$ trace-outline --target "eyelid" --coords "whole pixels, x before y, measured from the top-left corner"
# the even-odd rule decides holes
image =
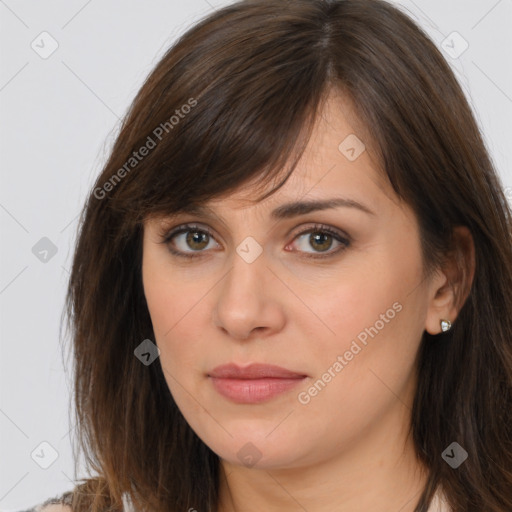
[[[209,227],[201,225],[200,223],[184,223],[171,228],[164,226],[161,227],[158,232],[158,236],[160,239],[160,243],[164,244],[168,244],[173,237],[184,232],[190,231],[194,231],[205,232],[209,236],[215,240],[216,238],[212,231]]]
[[[298,228],[291,231],[287,236],[291,236],[295,239],[297,236],[315,232],[326,232],[333,235],[344,239],[347,241],[352,241],[352,238],[344,231],[326,224],[322,223],[317,223],[313,222],[310,226],[305,228],[302,226]]]
[[[337,249],[324,252],[314,252],[294,251],[305,255],[306,258],[319,259],[333,257],[347,248],[351,245],[353,241],[352,237],[345,232],[341,230],[322,223],[317,223],[313,222],[311,226],[305,228],[301,227],[291,231],[286,235],[293,237],[291,241],[286,247],[295,242],[298,237],[317,232],[327,233],[342,245]],[[160,239],[160,243],[170,246],[171,240],[176,236],[185,232],[192,231],[204,232],[217,243],[216,237],[209,227],[195,222],[190,222],[181,224],[171,228],[165,226],[161,226],[158,233]],[[182,252],[169,247],[169,250],[178,257],[191,258],[200,257],[211,251]]]
[[[305,228],[299,228],[297,232],[292,232],[293,239],[287,246],[294,243],[298,237],[318,232],[322,233],[326,233],[333,237],[341,245],[336,249],[323,252],[314,252],[295,251],[301,254],[306,258],[317,259],[326,259],[330,257],[334,257],[349,247],[353,241],[352,237],[345,232],[341,230],[322,223],[313,223],[312,226]]]

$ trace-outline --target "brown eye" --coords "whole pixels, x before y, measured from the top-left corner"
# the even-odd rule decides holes
[[[299,252],[305,253],[306,257],[319,258],[332,256],[344,250],[350,245],[350,241],[349,237],[335,231],[328,227],[320,225],[316,225],[309,229],[301,232],[295,237],[294,241],[299,248]],[[334,250],[330,250],[333,244],[339,247]],[[313,251],[307,250],[312,248]]]
[[[206,233],[198,231],[187,231],[185,239],[187,246],[194,250],[200,250],[205,248],[208,244],[208,239],[209,235]]]
[[[316,247],[321,252],[328,250],[332,245],[333,239],[332,235],[320,232],[311,233],[308,241],[312,247]]]
[[[314,258],[326,258],[335,255],[344,250],[350,245],[351,241],[349,237],[328,227],[321,225],[315,225],[309,229],[301,232],[296,235],[294,239],[294,244],[298,239],[299,253],[303,253],[305,257]],[[170,252],[176,256],[190,258],[199,257],[208,253],[210,242],[214,242],[218,248],[219,247],[210,231],[206,228],[202,228],[195,225],[181,225],[166,234],[161,235],[162,243],[166,244]],[[338,246],[333,250],[329,250],[334,246]]]
[[[205,250],[211,241],[215,241],[212,235],[207,229],[192,225],[182,225],[163,236],[162,242],[168,246],[170,252],[178,256],[189,257],[193,257],[200,256],[207,251]]]

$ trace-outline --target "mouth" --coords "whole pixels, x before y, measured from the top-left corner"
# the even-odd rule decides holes
[[[307,375],[289,370],[275,365],[259,364],[254,364],[244,367],[231,363],[217,367],[207,374],[214,388],[218,393],[235,403],[255,404],[267,401],[290,390],[303,382]]]

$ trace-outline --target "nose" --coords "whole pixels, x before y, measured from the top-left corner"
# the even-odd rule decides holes
[[[216,327],[220,328],[232,338],[239,340],[247,340],[257,332],[262,336],[267,336],[282,329],[285,322],[285,315],[282,299],[286,289],[269,266],[263,252],[254,262],[245,261],[238,253],[233,256],[233,265],[216,288],[218,294],[213,311],[213,321]]]

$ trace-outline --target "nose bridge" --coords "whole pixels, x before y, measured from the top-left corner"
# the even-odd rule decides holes
[[[231,268],[223,285],[223,296],[229,298],[247,301],[249,299],[260,300],[264,298],[261,295],[263,291],[262,285],[267,279],[265,273],[270,271],[267,267],[266,259],[261,246],[253,237],[248,237],[236,247],[236,251],[233,255],[231,263]]]
[[[271,273],[262,248],[256,240],[247,237],[236,247],[236,253],[233,254],[231,268],[221,283],[216,301],[214,315],[214,321],[216,325],[224,329],[234,337],[245,338],[256,328],[275,327],[282,317],[279,305],[272,296],[272,287],[268,285]]]

